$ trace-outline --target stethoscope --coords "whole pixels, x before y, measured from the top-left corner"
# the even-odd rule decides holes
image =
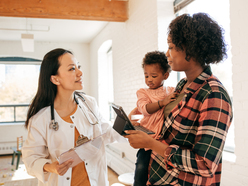
[[[95,125],[99,123],[98,118],[94,113],[87,103],[83,96],[82,97],[82,93],[78,92],[75,91],[74,95],[74,99],[76,103],[80,108],[83,112],[88,121],[91,125]],[[56,132],[59,128],[58,122],[55,121],[54,112],[54,106],[52,102],[51,107],[51,122],[49,126],[50,129],[54,129]],[[79,105],[78,98],[77,100],[76,95],[81,99],[84,104],[88,109],[90,112],[89,114],[86,109],[85,111],[85,108],[83,108]]]

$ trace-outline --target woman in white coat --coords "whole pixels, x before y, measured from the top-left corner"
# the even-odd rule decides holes
[[[23,159],[28,173],[38,178],[38,185],[51,186],[73,186],[77,185],[92,186],[108,186],[107,169],[105,149],[105,144],[110,143],[116,140],[124,142],[127,141],[111,128],[111,126],[100,115],[95,99],[86,95],[82,95],[83,99],[74,92],[83,89],[82,72],[76,59],[70,51],[62,49],[54,49],[45,55],[41,65],[38,89],[37,93],[32,102],[28,111],[27,118],[25,125],[28,130],[28,135],[22,150]],[[71,168],[74,160],[70,159],[59,165],[58,159],[61,154],[71,148],[75,147],[79,135],[83,135],[90,139],[94,139],[97,137],[97,143],[87,143],[78,151],[79,157],[84,161]],[[51,124],[51,118],[53,114],[56,123]]]

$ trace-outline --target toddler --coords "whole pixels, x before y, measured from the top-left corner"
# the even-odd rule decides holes
[[[138,97],[137,106],[138,110],[142,113],[144,117],[139,124],[155,132],[155,134],[151,135],[154,139],[159,139],[159,135],[164,121],[164,106],[171,102],[175,100],[177,93],[174,93],[174,88],[164,86],[164,82],[169,76],[171,70],[168,64],[166,56],[164,52],[154,51],[152,52],[148,52],[143,59],[142,67],[143,67],[145,79],[145,82],[148,88],[142,88],[137,91],[137,99]],[[137,156],[135,172],[134,181],[134,186],[145,186],[148,178],[148,167],[150,159],[151,150],[147,149],[138,149]]]

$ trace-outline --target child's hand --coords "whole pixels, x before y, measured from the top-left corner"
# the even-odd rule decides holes
[[[174,92],[169,95],[164,99],[159,102],[161,106],[165,106],[170,103],[170,102],[175,101],[178,94],[179,93]]]
[[[139,119],[132,119],[132,115],[141,114],[138,110],[137,106],[136,108],[135,108],[129,113],[128,117],[131,122],[134,126],[136,125],[140,125],[140,124],[139,121],[138,123]]]

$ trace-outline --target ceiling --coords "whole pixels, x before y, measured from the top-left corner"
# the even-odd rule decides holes
[[[84,43],[88,43],[109,23],[106,21],[94,21],[82,20],[56,19],[34,18],[7,17],[0,17],[0,41],[2,40],[21,41],[21,34],[26,33],[30,34],[34,34],[34,40],[37,41],[63,42]]]

